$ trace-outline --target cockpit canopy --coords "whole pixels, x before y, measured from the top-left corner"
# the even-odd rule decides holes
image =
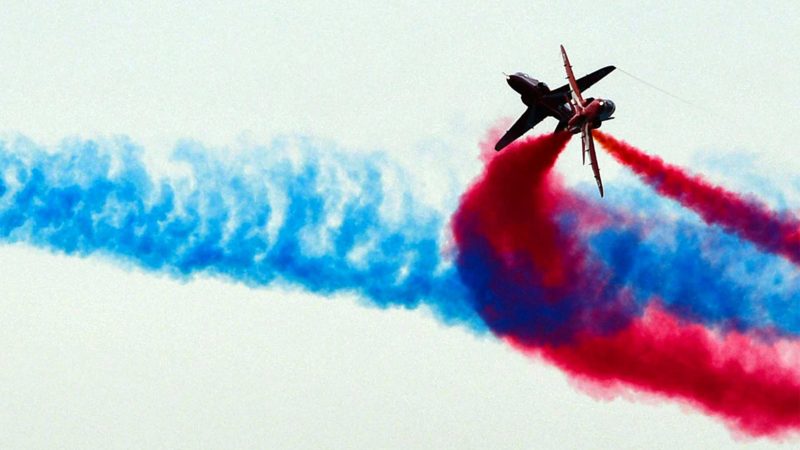
[[[601,120],[610,118],[615,111],[615,105],[613,101],[605,99],[600,100],[601,110],[599,114]]]
[[[523,78],[532,85],[536,87],[541,89],[542,88],[549,89],[547,85],[543,82],[538,80],[523,72],[518,72],[513,75]]]

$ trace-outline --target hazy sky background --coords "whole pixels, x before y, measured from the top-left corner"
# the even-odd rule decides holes
[[[352,151],[384,151],[413,172],[417,192],[448,215],[466,184],[480,171],[477,146],[489,127],[522,112],[523,106],[500,72],[525,71],[557,88],[564,77],[557,45],[564,43],[578,75],[612,63],[699,106],[690,107],[616,72],[592,88],[591,94],[614,99],[618,117],[602,128],[672,162],[702,169],[709,178],[735,188],[765,194],[778,188],[789,205],[798,206],[797,126],[800,70],[797,48],[800,12],[794,2],[769,2],[755,9],[750,3],[674,1],[646,6],[625,2],[507,2],[487,8],[480,2],[440,2],[428,7],[394,1],[365,8],[363,2],[145,2],[52,2],[40,5],[7,1],[0,12],[0,134],[10,140],[21,134],[48,146],[70,137],[103,138],[124,135],[145,146],[154,172],[168,171],[162,163],[177,141],[189,138],[231,153],[247,143],[267,143],[277,135],[307,134]],[[251,289],[224,281],[200,278],[185,284],[97,258],[68,258],[18,244],[0,246],[0,348],[0,447],[269,448],[713,448],[742,445],[769,448],[770,441],[737,441],[720,422],[673,403],[636,399],[597,400],[576,389],[558,370],[522,355],[489,337],[441,325],[427,311],[376,310],[346,296],[329,299],[272,289]],[[591,183],[589,168],[581,168],[577,139],[557,164],[570,183]],[[599,156],[609,202],[622,169],[602,152]],[[546,120],[540,130],[549,131],[555,124]]]

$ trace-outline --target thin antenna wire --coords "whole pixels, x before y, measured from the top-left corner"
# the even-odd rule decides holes
[[[699,105],[693,103],[669,92],[632,74],[628,72],[621,68],[617,67],[616,69],[621,72],[637,81],[654,89],[687,105],[710,114],[714,114],[714,112],[707,109]]]
[[[741,116],[731,116],[724,111],[712,110],[691,102],[667,91],[632,74],[617,66],[616,70],[651,88],[656,90],[695,109],[703,112],[708,115],[721,119],[722,124],[729,128],[729,133],[731,132],[737,135],[741,136],[742,130],[746,128],[747,124],[743,120]]]

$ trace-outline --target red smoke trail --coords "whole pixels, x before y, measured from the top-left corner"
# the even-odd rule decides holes
[[[688,403],[706,413],[723,418],[733,430],[749,435],[777,437],[800,431],[800,346],[790,340],[763,341],[753,334],[719,332],[678,318],[659,308],[655,299],[634,300],[624,286],[616,286],[607,274],[615,269],[597,258],[580,239],[584,226],[598,226],[592,220],[563,223],[564,214],[589,218],[597,215],[590,202],[575,202],[576,196],[563,188],[550,170],[566,141],[563,135],[547,135],[517,143],[487,161],[485,172],[464,195],[452,222],[454,239],[458,247],[457,265],[465,284],[473,293],[475,307],[495,334],[525,352],[539,355],[582,382],[589,382],[613,394],[629,388]],[[643,311],[634,305],[638,303],[649,305]]]
[[[588,336],[577,339],[575,345],[544,348],[541,353],[556,365],[580,379],[589,380],[613,393],[628,384],[649,392],[685,401],[708,413],[721,416],[735,429],[753,436],[777,436],[800,429],[800,377],[796,365],[800,356],[800,348],[789,341],[763,344],[746,335],[732,333],[722,337],[700,325],[683,323],[657,307],[650,306],[644,316],[616,335],[604,337]]]
[[[666,196],[697,212],[707,223],[716,225],[753,243],[761,249],[785,257],[796,265],[800,265],[800,223],[797,219],[773,212],[755,199],[746,199],[737,194],[711,184],[699,176],[687,174],[683,169],[666,163],[658,157],[648,155],[632,146],[596,130],[595,138],[612,156],[635,172],[640,178],[662,195]]]
[[[567,133],[537,136],[532,140],[523,141],[525,145],[513,145],[499,154],[492,149],[490,140],[482,142],[483,152],[481,157],[493,170],[486,171],[478,182],[484,188],[469,190],[462,198],[462,206],[456,214],[469,212],[481,226],[480,234],[490,241],[492,248],[502,255],[509,255],[520,252],[529,255],[548,286],[564,282],[564,267],[568,266],[562,261],[567,251],[562,240],[555,237],[558,233],[553,222],[545,215],[554,208],[555,196],[540,192],[543,184],[534,181],[546,177],[570,137]],[[482,214],[484,206],[493,209],[493,214]],[[521,202],[507,201],[522,196],[527,200]],[[463,207],[463,203],[470,203],[468,207]]]

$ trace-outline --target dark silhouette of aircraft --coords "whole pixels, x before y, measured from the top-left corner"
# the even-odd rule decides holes
[[[546,84],[520,72],[506,76],[508,84],[521,95],[521,100],[528,108],[496,144],[495,151],[501,150],[547,117],[553,117],[559,120],[554,132],[567,130],[573,134],[582,133],[582,156],[584,164],[588,153],[601,198],[604,194],[591,130],[600,127],[603,121],[611,119],[616,105],[611,101],[606,99],[582,98],[582,91],[587,89],[614,70],[615,66],[606,66],[576,80],[563,45],[561,50],[567,75],[568,83],[552,91]]]

